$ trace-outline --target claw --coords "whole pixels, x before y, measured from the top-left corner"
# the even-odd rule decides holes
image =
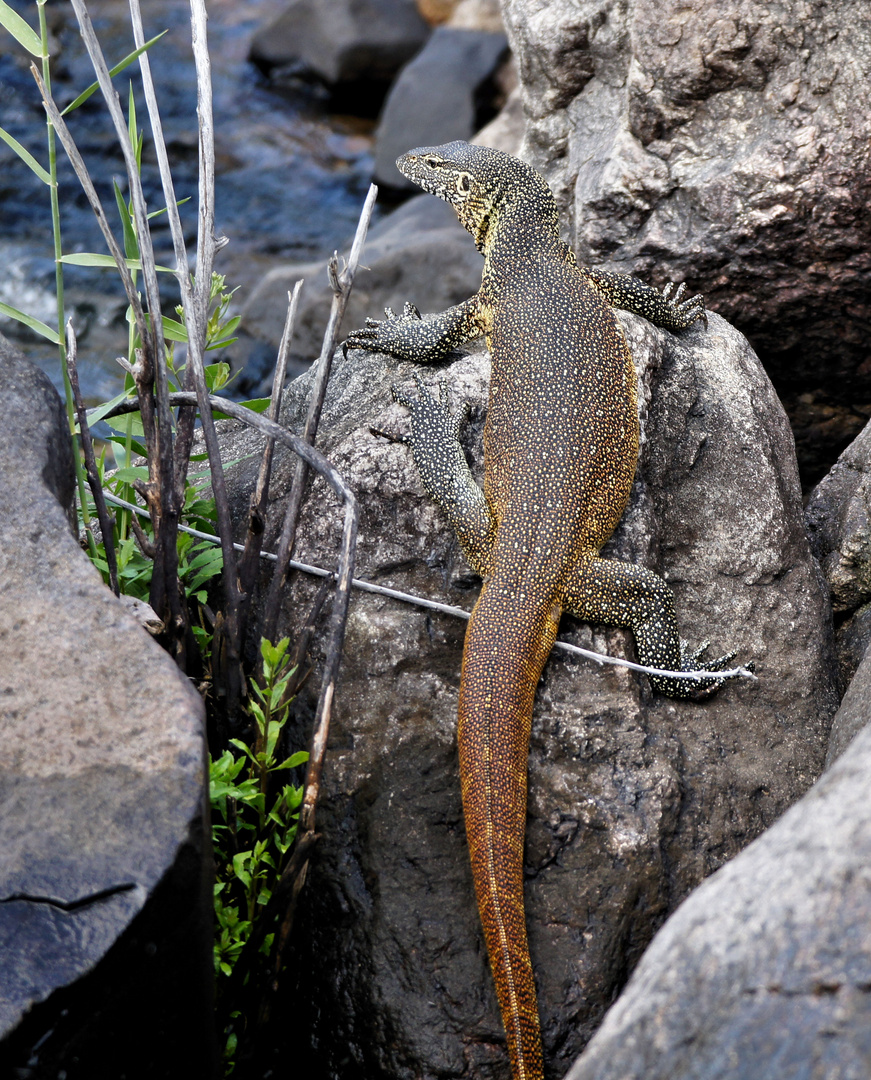
[[[686,291],[687,287],[685,282],[681,282],[678,286],[671,301],[676,305],[680,302],[681,298]]]
[[[393,400],[407,408],[411,408],[412,404],[412,400],[407,395],[403,393],[397,385],[393,384],[391,387],[391,393]]]
[[[413,318],[419,320],[421,319],[421,314],[418,308],[412,302],[405,302],[403,310],[403,316],[407,318]]]
[[[392,320],[397,318],[396,314],[393,308],[387,305],[384,309],[385,315],[388,320]]]
[[[369,430],[372,435],[378,437],[382,437],[395,444],[405,444],[411,441],[407,435],[394,435],[379,428],[370,426]]]

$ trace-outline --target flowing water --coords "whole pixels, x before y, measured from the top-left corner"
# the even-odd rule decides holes
[[[372,170],[370,124],[328,115],[323,97],[300,86],[292,93],[278,94],[246,58],[251,35],[285,5],[280,0],[208,0],[216,141],[216,232],[231,241],[218,255],[215,268],[242,299],[262,274],[280,262],[324,258],[352,236]],[[49,189],[0,141],[0,300],[56,326]],[[141,0],[146,40],[167,29],[169,33],[149,51],[178,198],[192,197],[181,210],[190,257],[194,256],[197,221],[197,146],[196,79],[190,44],[189,6],[184,0]],[[90,405],[119,391],[122,376],[114,357],[126,353],[125,301],[115,271],[65,267],[66,308],[77,330],[81,382]],[[0,27],[0,124],[47,167],[45,118],[29,68],[31,59]],[[113,227],[118,221],[112,180],[127,194],[123,163],[100,92],[67,118]],[[69,2],[49,1],[46,8],[51,38],[53,96],[63,108],[95,79]],[[61,147],[57,150],[64,253],[107,251],[93,215]],[[88,7],[110,67],[134,49],[127,4],[118,0],[90,0]],[[135,63],[114,79],[125,110],[132,81],[140,127],[147,127],[141,175],[149,211],[160,209],[164,202]],[[62,385],[56,348],[17,324],[0,316],[0,329]],[[165,216],[154,221],[153,237],[159,262],[174,264]],[[36,3],[10,0],[11,6],[35,28],[39,25]],[[178,301],[168,286],[166,314]]]

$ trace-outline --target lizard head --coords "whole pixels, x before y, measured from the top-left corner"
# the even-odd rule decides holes
[[[559,229],[557,209],[552,193],[543,178],[527,164],[501,151],[456,141],[439,146],[416,148],[398,158],[396,164],[402,174],[428,192],[448,202],[454,207],[460,222],[474,238],[478,249],[483,253],[505,217],[511,216],[514,229],[526,219],[540,236],[550,225],[557,234]]]

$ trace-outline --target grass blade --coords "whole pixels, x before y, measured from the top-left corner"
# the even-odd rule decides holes
[[[6,131],[0,127],[0,137],[17,155],[44,183],[50,187],[54,186],[50,175],[23,146]],[[0,4],[4,1],[0,0]]]
[[[4,0],[0,0],[0,23],[19,43],[24,48],[35,57],[44,58],[43,46],[39,36],[22,17],[9,6]]]
[[[116,263],[114,257],[106,254],[90,253],[74,253],[60,257],[60,261],[67,264],[89,267],[116,268]],[[141,260],[128,258],[124,260],[128,268],[134,270],[142,270]],[[156,270],[160,272],[175,273],[173,269],[162,266],[156,266]]]
[[[113,77],[127,67],[169,31],[165,30],[132,52],[110,70],[109,74]],[[95,81],[61,112],[62,117],[71,112],[90,98],[99,87],[99,83]],[[0,11],[0,21],[2,21],[2,11]]]
[[[0,303],[0,313],[25,325],[54,344],[60,344],[60,339],[58,333],[41,321],[24,313],[17,309],[4,303]]]

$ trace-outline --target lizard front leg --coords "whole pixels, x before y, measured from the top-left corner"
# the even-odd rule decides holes
[[[459,441],[459,430],[468,413],[468,404],[458,414],[452,414],[449,407],[447,383],[440,380],[438,400],[432,396],[418,373],[413,373],[419,392],[417,398],[410,398],[393,386],[392,391],[395,400],[410,410],[411,434],[405,440],[410,446],[425,489],[446,515],[472,568],[484,577],[489,571],[492,551],[496,536],[496,521],[481,489],[474,481]]]
[[[386,320],[367,318],[365,327],[352,332],[345,341],[348,347],[386,353],[397,358],[422,363],[437,361],[462,344],[482,334],[483,330],[480,321],[480,302],[477,294],[466,301],[439,314],[423,317],[413,304],[406,303],[402,314],[398,315],[390,308],[385,308]]]
[[[683,282],[679,286],[669,283],[660,291],[635,277],[583,267],[581,271],[612,306],[641,315],[656,325],[671,330],[683,330],[699,320],[707,326],[704,298],[700,295],[683,298],[687,287]]]

